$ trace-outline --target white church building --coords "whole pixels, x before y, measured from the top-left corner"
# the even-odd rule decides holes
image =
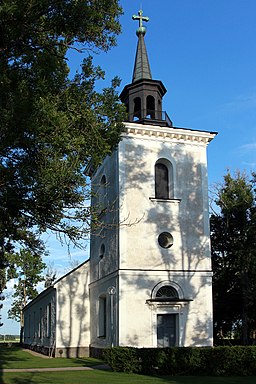
[[[101,227],[91,231],[90,259],[60,279],[40,294],[24,308],[24,345],[55,357],[95,355],[99,349],[111,346],[157,347],[180,346],[213,346],[212,319],[212,280],[208,205],[207,146],[217,133],[175,127],[166,113],[162,111],[162,99],[167,90],[161,81],[152,79],[144,38],[145,28],[141,22],[149,20],[140,13],[132,18],[139,20],[138,41],[132,83],[125,86],[120,96],[121,101],[127,106],[128,118],[118,147],[96,170],[89,169],[93,191],[92,205],[100,208]]]

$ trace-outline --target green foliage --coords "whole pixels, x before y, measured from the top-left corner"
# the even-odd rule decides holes
[[[141,361],[142,373],[150,372],[151,374],[172,375],[192,375],[196,374],[202,370],[202,366],[201,351],[205,349],[195,348],[182,348],[175,347],[171,348],[154,348],[138,349],[138,356]]]
[[[205,361],[205,374],[217,376],[238,376],[255,375],[256,371],[256,347],[246,347],[238,346],[236,347],[217,347],[212,349],[210,353],[208,349],[208,351],[204,351],[202,356]]]
[[[29,51],[36,53],[43,47],[49,51],[54,50],[57,43],[68,47],[73,46],[78,43],[80,49],[88,48],[95,48],[107,50],[115,43],[115,35],[120,33],[120,25],[118,21],[118,17],[121,13],[121,9],[118,4],[118,0],[98,0],[90,1],[79,0],[73,1],[65,0],[61,1],[55,0],[41,0],[40,2],[33,0],[28,1],[16,0],[2,0],[0,9],[1,15],[1,22],[0,26],[1,32],[1,47],[6,55],[13,59],[21,56]]]
[[[23,327],[23,317],[22,310],[25,305],[31,300],[37,296],[38,292],[36,287],[38,283],[44,280],[44,278],[42,275],[43,270],[46,268],[46,264],[42,262],[41,254],[34,254],[29,250],[24,250],[24,249],[17,253],[10,255],[9,261],[10,265],[7,272],[9,279],[14,277],[17,281],[14,285],[13,301],[11,307],[11,308],[8,312],[8,317],[15,320],[20,322]]]
[[[19,337],[21,336],[17,335],[14,335],[10,334],[12,335],[6,334],[4,335],[0,334],[0,341],[6,341],[4,342],[13,341],[19,340]]]
[[[0,295],[1,297],[1,292],[5,289],[6,283],[6,272],[4,268],[2,270],[1,268],[1,264],[0,267]]]
[[[233,177],[228,173],[224,178],[224,182],[222,186],[217,189],[217,195],[215,198],[215,204],[219,207],[220,211],[211,215],[211,233],[213,277],[214,309],[214,320],[215,336],[220,337],[231,337],[237,334],[241,337],[243,344],[248,344],[250,337],[256,328],[256,314],[255,310],[256,306],[256,235],[256,209],[255,178],[250,182],[245,175],[238,173]]]
[[[153,348],[144,348],[140,349],[134,348],[126,348],[116,347],[111,349],[107,349],[104,353],[104,358],[114,371],[125,372],[137,372],[142,374],[179,375],[232,376],[256,375],[256,347],[243,347],[217,347],[213,348],[203,347],[199,348],[197,347],[165,348],[161,349]]]
[[[216,377],[210,377],[213,368],[218,365],[217,359],[224,359],[224,362],[231,358],[235,367],[235,360],[241,358],[234,347],[230,348],[228,347],[224,348],[189,348],[189,354],[193,353],[193,350],[199,350],[202,357],[202,364],[204,364],[203,359],[205,359],[205,363],[202,372],[207,372],[201,375],[204,377],[199,377],[199,372],[196,377],[190,376],[174,376],[169,373],[170,376],[161,377],[150,377],[148,372],[144,375],[130,375],[114,372],[107,372],[96,369],[86,372],[86,382],[101,383],[126,383],[131,382],[142,383],[147,382],[158,383],[165,382],[186,384],[185,383],[222,383],[255,383],[255,377],[233,377],[238,375],[236,367],[231,374],[232,378]],[[15,345],[9,347],[1,346],[0,351],[0,359],[2,362],[2,368],[16,369],[19,368],[44,368],[63,367],[94,366],[102,363],[101,361],[89,358],[81,359],[64,358],[46,359],[38,356],[34,356],[28,352],[23,350]],[[60,377],[57,372],[55,378],[48,372],[44,372],[44,376],[39,376],[42,383],[51,382],[58,383],[83,382],[85,378],[85,372],[81,372],[81,377],[77,378],[77,372],[70,372],[70,377],[67,371]],[[242,360],[237,362],[237,366],[243,364],[245,371],[247,363],[250,367],[251,372],[255,371],[255,347],[237,347],[242,351],[246,351]],[[136,353],[146,358],[150,354],[155,355],[157,349],[151,348],[139,349],[133,348]],[[182,354],[183,348],[170,348],[161,350],[161,354],[166,354],[166,356],[172,356],[180,350]],[[37,382],[37,377],[35,371],[33,374],[33,382]],[[90,371],[96,376],[91,380]],[[231,352],[232,356],[226,353],[228,348]],[[213,351],[219,351],[214,358]],[[19,372],[19,377],[26,374]],[[169,354],[172,349],[173,353]],[[248,375],[250,370],[247,370]]]
[[[158,373],[165,374],[175,374],[176,370],[176,348],[160,348],[162,349],[156,348],[143,348],[138,351],[141,368],[141,372],[147,374],[154,374]]]
[[[202,352],[204,352],[204,348],[196,348],[189,347],[185,348],[180,348],[176,349],[175,353],[176,365],[176,369],[178,369],[181,375],[182,374],[189,374],[193,375],[199,373],[197,372],[203,371],[205,367],[204,360],[203,358],[202,360]]]
[[[9,263],[9,256],[19,246],[29,249],[34,253],[43,253],[44,245],[40,239],[40,234],[47,230],[56,231],[76,243],[88,234],[90,217],[94,214],[84,201],[90,198],[89,181],[84,172],[90,166],[96,167],[115,147],[119,140],[125,113],[124,107],[120,104],[116,88],[119,84],[117,79],[100,93],[95,91],[96,82],[104,77],[104,73],[99,67],[94,67],[92,59],[88,52],[107,50],[115,44],[115,37],[120,31],[119,17],[122,11],[118,0],[70,1],[40,0],[2,0],[0,4],[0,176],[1,183],[0,202],[0,269],[4,269]],[[66,57],[69,48],[83,53],[82,69],[72,79],[69,75],[68,61]]]
[[[137,351],[135,348],[125,347],[116,347],[114,348],[109,348],[104,350],[103,358],[111,367],[113,371],[118,372],[134,373],[139,372],[140,368],[139,360],[138,358]]]

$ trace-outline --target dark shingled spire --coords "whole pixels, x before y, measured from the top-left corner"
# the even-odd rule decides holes
[[[146,30],[142,23],[150,18],[142,16],[143,13],[141,9],[137,15],[133,15],[133,20],[139,20],[139,27],[136,32],[138,38],[138,42],[133,75],[132,83],[125,86],[120,95],[120,100],[125,104],[128,115],[127,120],[134,123],[161,126],[172,126],[172,123],[165,111],[162,111],[162,99],[166,92],[166,89],[160,80],[153,80],[152,77],[147,54],[144,38]]]
[[[145,43],[144,38],[146,32],[146,28],[142,25],[142,21],[147,21],[150,19],[147,17],[142,16],[142,10],[140,10],[137,17],[137,15],[133,15],[133,20],[139,20],[139,27],[136,32],[138,39],[137,49],[134,68],[132,83],[138,80],[147,79],[152,79],[151,71],[150,69],[148,57]]]

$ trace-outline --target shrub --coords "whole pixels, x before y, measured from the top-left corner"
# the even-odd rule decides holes
[[[176,371],[176,355],[175,351],[179,348],[143,348],[138,350],[138,356],[140,361],[141,373],[146,374],[162,374],[160,375],[169,374],[174,374]]]
[[[202,369],[202,363],[201,352],[202,348],[183,347],[185,348],[177,348],[176,361],[177,359],[177,368],[176,368],[179,374],[188,375],[194,375],[199,373]]]
[[[138,357],[138,352],[137,354],[138,349],[134,348],[126,347],[115,347],[113,348],[108,348],[104,350],[103,357],[104,359],[112,369],[114,371],[118,372],[135,373],[140,371],[141,370]]]
[[[207,365],[209,374],[219,376],[221,375],[226,376],[237,376],[256,375],[256,347],[242,346],[237,346],[235,347],[220,347],[212,348],[207,360]]]
[[[104,358],[114,371],[125,372],[130,372],[154,375],[154,374],[167,375],[197,375],[220,376],[237,376],[256,375],[256,347],[247,347],[238,346],[234,347],[192,347],[152,348],[140,348],[116,347],[107,349],[104,353]]]

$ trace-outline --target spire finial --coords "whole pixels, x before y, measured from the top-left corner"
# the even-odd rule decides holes
[[[141,33],[144,36],[146,32],[146,28],[147,27],[143,26],[143,21],[147,22],[149,21],[149,17],[143,16],[143,11],[141,10],[139,10],[138,15],[133,15],[132,18],[134,20],[139,20],[139,27],[136,31],[137,36],[139,36]]]

